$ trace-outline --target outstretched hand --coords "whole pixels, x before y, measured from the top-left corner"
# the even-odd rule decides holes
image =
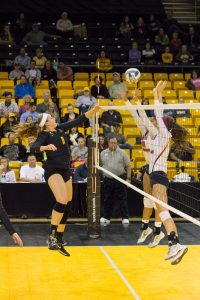
[[[167,82],[168,81],[164,81],[160,80],[157,84],[155,88],[153,90],[154,99],[160,99],[158,100],[162,101],[162,93],[165,88],[166,88]]]
[[[100,108],[97,104],[96,106],[95,106],[85,113],[86,118],[90,119],[95,113],[99,112]]]
[[[18,246],[23,247],[23,242],[19,235],[16,233],[15,232],[12,236],[13,241],[14,239],[15,244],[18,244]]]

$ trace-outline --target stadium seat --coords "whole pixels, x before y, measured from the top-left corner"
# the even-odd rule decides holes
[[[176,169],[176,162],[174,161],[167,161],[167,168],[172,169]]]
[[[47,88],[48,90],[49,86],[49,81],[47,80],[42,80],[39,86],[39,87],[43,88]]]
[[[95,77],[99,75],[100,76],[102,77],[105,82],[105,74],[101,72],[100,73],[96,72],[92,72],[90,75],[90,80],[94,80]],[[111,78],[111,80],[112,80],[112,79]]]
[[[132,146],[136,144],[136,138],[130,137],[128,138],[127,139],[128,143],[132,145]]]
[[[75,105],[76,101],[76,99],[72,99],[74,98],[70,99],[63,98],[59,100],[59,107],[62,108],[65,106],[67,106],[69,104]]]
[[[9,163],[9,167],[13,169],[18,169],[16,168],[20,169],[22,164],[21,162],[17,161],[10,161]]]
[[[191,118],[181,117],[183,118],[177,118],[176,123],[185,127],[193,127],[194,126],[193,119]]]
[[[178,90],[178,96],[179,98],[183,98],[186,99],[184,98],[194,99],[194,94],[192,90]]]
[[[136,124],[134,118],[132,117],[127,117],[123,118],[123,125],[125,126],[129,125],[127,126],[132,126]],[[133,128],[134,130],[136,129],[134,128]]]
[[[145,161],[143,160],[138,160],[140,161],[136,160],[134,164],[134,166],[135,170],[139,171],[145,164]]]
[[[141,149],[133,149],[132,152],[132,156],[135,161],[145,161],[143,153],[143,150]]]
[[[174,178],[173,177],[177,175],[178,174],[176,169],[168,169],[167,172],[167,176],[170,181]]]
[[[19,181],[20,179],[20,169],[16,168],[18,169],[14,168],[14,169],[11,168],[14,172],[15,173],[16,181]]]
[[[133,92],[135,91],[134,87],[133,89],[129,88],[129,85],[127,85],[128,91],[128,97],[132,97],[131,98],[133,97]],[[138,90],[137,92],[137,96],[140,100],[142,97],[142,95],[143,91],[142,90]],[[148,90],[143,90],[145,91],[150,91]]]
[[[106,81],[113,81],[113,73],[106,73]]]
[[[173,89],[177,90],[181,89],[185,89],[185,85],[186,81],[182,81],[176,80],[177,81],[173,81],[172,86],[173,84]]]
[[[36,93],[36,97],[38,98],[42,98],[44,93],[47,92],[51,93],[50,92],[50,90],[46,88],[37,88],[35,92]]]
[[[144,81],[148,80],[146,81],[150,80],[154,80],[153,79],[152,73],[141,73],[141,78],[140,79],[141,81],[146,80]]]
[[[76,92],[79,91],[83,91],[84,87],[87,87],[88,85],[88,81],[74,81],[73,85],[74,89]]]
[[[183,165],[186,169],[190,168],[188,169],[197,169],[197,161],[183,161],[179,162],[179,167],[180,169]]]
[[[123,132],[126,138],[133,137],[140,137],[141,135],[141,134],[140,130],[136,127],[125,127],[124,125],[123,130]]]
[[[112,81],[106,81],[106,87],[109,88],[109,86],[114,82]]]
[[[108,105],[110,101],[110,99],[98,99],[98,102],[99,106],[108,106]]]
[[[200,103],[200,91],[196,91],[196,98]]]
[[[191,73],[185,73],[185,80],[189,80],[191,77]]]
[[[1,117],[0,120],[0,125],[2,125],[6,122],[7,118],[3,117]]]
[[[154,98],[153,94],[153,90],[144,90],[143,96],[146,98],[153,99]]]
[[[172,81],[177,80],[182,81],[180,80],[184,80],[184,77],[182,73],[170,73],[169,75],[169,79]]]
[[[154,82],[155,81],[140,81],[139,84],[139,88],[144,89],[142,90],[149,89],[153,89],[155,85]]]
[[[189,133],[189,137],[196,137],[200,136],[200,134],[198,132],[197,128],[193,127],[189,128],[187,128],[187,130]]]
[[[74,90],[60,89],[57,91],[57,94],[58,98],[73,98],[74,96]]]
[[[10,89],[14,89],[14,81],[10,80],[0,80],[0,88],[3,89],[9,88]]]
[[[121,99],[114,99],[113,102],[115,106],[125,106],[125,101]]]
[[[176,98],[176,91],[172,90],[165,90],[164,89],[163,94],[166,98],[166,99],[171,98],[177,99]]]
[[[8,79],[8,72],[0,72],[0,80],[4,79],[2,80],[7,79]]]
[[[8,138],[3,137],[2,139],[1,137],[1,147],[5,145],[8,145]],[[15,143],[18,143],[19,142],[17,137],[15,140]]]
[[[74,74],[74,80],[78,81],[82,80],[81,81],[83,80],[84,81],[89,81],[89,74],[85,72],[78,72]]]
[[[72,88],[72,82],[70,81],[57,81],[57,88],[60,89],[60,88],[65,89],[71,90]]]
[[[11,96],[14,96],[14,88],[7,88],[3,87],[5,88],[1,88],[1,95],[0,96],[4,98],[3,94],[5,93],[3,92],[9,92],[13,95]],[[14,99],[13,98],[13,100],[14,100]]]
[[[200,148],[200,137],[191,137],[189,140],[195,149],[196,149]]]
[[[126,85],[128,89],[135,90],[136,86],[137,88],[137,83],[129,83],[125,81],[122,82]]]
[[[154,79],[156,82],[160,80],[168,80],[168,73],[154,73]]]
[[[167,104],[178,104],[178,99],[167,99]]]

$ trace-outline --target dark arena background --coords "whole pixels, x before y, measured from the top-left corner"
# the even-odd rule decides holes
[[[200,36],[200,0],[118,0],[96,1],[86,0],[63,1],[47,0],[8,0],[2,2],[0,8],[0,200],[0,253],[1,265],[0,300],[34,300],[38,299],[81,300],[139,299],[144,300],[198,300],[200,292],[200,260],[199,256],[200,248]],[[157,105],[154,98],[154,89],[160,80],[167,81],[159,99],[163,104],[163,120],[171,120],[173,128],[166,127],[171,133],[177,126],[187,131],[183,142],[179,137],[168,141],[169,152],[164,163],[160,163],[161,171],[166,164],[169,183],[167,194],[170,213],[177,226],[180,243],[187,246],[188,253],[179,264],[175,265],[165,258],[168,250],[168,232],[155,221],[155,210],[148,220],[144,219],[143,190],[152,198],[151,191],[145,191],[146,162],[144,137],[134,115],[146,115],[148,120],[155,119]],[[47,125],[41,126],[51,137],[62,132],[55,153],[65,145],[69,151],[69,167],[61,171],[72,177],[72,202],[69,194],[68,183],[63,183],[68,195],[64,197],[58,182],[52,190],[45,180],[50,151],[32,151],[36,138],[32,134],[23,138],[16,134],[16,125],[31,127],[41,125],[41,114],[48,113],[58,124],[72,121],[86,113],[97,104],[100,108],[92,118],[83,118],[83,123],[68,130],[54,129],[50,130]],[[68,214],[62,245],[71,255],[65,257],[59,247],[59,225],[53,223],[52,211],[55,207],[55,197],[61,198],[67,206]],[[52,235],[50,224],[56,226],[55,244],[57,248],[51,251],[47,241]],[[152,244],[159,226],[159,240],[157,244]],[[162,194],[155,195],[154,206],[162,199]],[[144,224],[147,228],[143,241],[140,240]],[[18,247],[19,239],[23,240],[23,247]],[[63,202],[55,213],[61,213]],[[137,98],[144,107],[137,103]]]

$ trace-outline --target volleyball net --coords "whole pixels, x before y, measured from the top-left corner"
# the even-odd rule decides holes
[[[129,188],[153,201],[154,203],[162,206],[181,218],[200,226],[200,184],[199,180],[200,174],[200,123],[200,103],[166,104],[159,108],[163,110],[164,116],[170,116],[183,128],[187,130],[187,136],[184,141],[179,141],[179,133],[174,140],[170,139],[169,148],[169,154],[167,162],[167,176],[170,182],[168,190],[168,204],[156,198],[140,189],[133,184],[129,183],[102,166],[99,153],[99,133],[103,132],[101,125],[101,119],[106,112],[112,111],[116,111],[121,114],[123,122],[120,126],[120,131],[118,124],[113,122],[108,127],[117,139],[120,135],[124,135],[128,144],[131,145],[131,158],[130,155],[130,149],[123,149],[130,158],[133,177],[138,178],[141,171],[142,166],[146,164],[142,147],[141,140],[142,135],[141,131],[138,127],[135,120],[132,115],[133,110],[140,116],[140,112],[146,113],[150,123],[155,115],[155,110],[159,107],[154,105],[126,105],[123,100],[114,100],[112,105],[108,106],[106,101],[101,100],[100,107],[102,111],[93,118],[92,132],[93,148],[93,155],[95,168],[101,172],[104,176],[111,177],[124,184]],[[158,163],[163,164],[161,159]],[[119,147],[123,147],[119,143]],[[160,146],[158,141],[158,147]]]

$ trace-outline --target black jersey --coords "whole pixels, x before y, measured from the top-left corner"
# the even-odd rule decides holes
[[[16,232],[12,224],[11,223],[7,214],[2,203],[2,199],[1,194],[0,192],[0,218],[6,229],[9,233],[11,235],[13,235],[15,232],[16,234]]]
[[[65,123],[60,124],[57,126],[55,131],[50,132],[44,131],[39,134],[37,139],[31,148],[31,153],[35,152],[36,153],[40,151],[40,146],[45,146],[51,144],[55,145],[58,149],[55,151],[46,151],[47,159],[43,166],[45,167],[43,168],[51,168],[66,169],[66,170],[70,168],[70,150],[69,148],[67,135],[64,133],[68,130],[73,127],[75,127],[81,124],[87,120],[88,119],[84,116],[86,115],[81,115],[76,119],[72,121]]]

